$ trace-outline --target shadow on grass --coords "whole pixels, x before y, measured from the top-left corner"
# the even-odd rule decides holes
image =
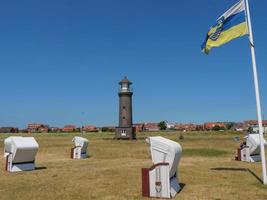
[[[178,193],[178,194],[182,192],[182,191],[186,185],[187,184],[181,183],[179,183],[179,184],[181,188],[179,192]]]
[[[35,167],[35,170],[44,170],[48,168],[46,167],[43,166],[39,167]]]
[[[263,183],[263,182],[260,177],[257,176],[254,172],[247,168],[211,168],[211,170],[220,171],[235,171],[248,172],[253,176],[261,183]]]
[[[117,140],[113,137],[103,137],[100,139],[105,140]]]
[[[131,139],[118,139],[114,137],[108,137],[110,138],[106,137],[100,138],[103,140],[107,140],[120,141],[135,141],[144,140],[148,137],[138,137],[135,139],[129,140]]]
[[[228,152],[224,150],[217,149],[205,148],[195,148],[193,149],[184,149],[183,154],[185,156],[194,156],[209,157],[213,157],[224,156],[228,154]]]

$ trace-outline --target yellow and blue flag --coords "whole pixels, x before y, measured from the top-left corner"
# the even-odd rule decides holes
[[[207,34],[205,41],[202,45],[201,47],[203,52],[207,54],[208,54],[210,50],[214,47],[218,47],[230,41],[239,37],[241,37],[248,34],[248,30],[247,25],[245,10],[245,1],[241,0],[239,2],[232,7],[221,16],[218,18],[216,24],[212,26],[208,33]]]

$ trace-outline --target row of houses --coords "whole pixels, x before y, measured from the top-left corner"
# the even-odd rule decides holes
[[[30,123],[32,124],[28,124],[27,128],[23,130],[21,130],[21,132],[36,133],[40,133],[57,132],[98,132],[99,130],[96,126],[92,125],[90,125],[82,126],[81,128],[77,127],[74,125],[66,125],[62,128],[56,127],[51,127],[48,125],[40,123]],[[1,133],[1,129],[0,127],[0,131]]]
[[[1,127],[0,129],[0,133],[18,133],[19,131],[19,129],[14,127]]]
[[[220,130],[228,130],[245,131],[249,130],[250,127],[254,133],[258,131],[258,121],[256,120],[246,120],[248,121],[240,122],[207,122],[203,124],[183,123],[170,123],[166,121],[165,120],[167,130],[188,131],[201,131]],[[159,124],[157,123],[137,123],[139,124],[134,124],[134,126],[137,132],[146,131],[159,131],[160,129]],[[265,132],[267,132],[267,120],[263,120],[262,122],[264,129]]]
[[[211,130],[215,127],[217,126],[222,128],[226,128],[226,124],[221,122],[211,122],[205,123],[200,125],[191,123],[186,124],[180,123],[171,123],[165,122],[166,126],[166,130],[170,130],[185,131],[198,131]],[[137,132],[148,131],[159,131],[160,129],[159,123],[138,123],[133,125],[135,128]]]
[[[251,120],[243,122],[247,125],[246,126],[250,128],[250,131],[255,132],[259,132],[258,121],[256,120]],[[263,120],[262,122],[263,128],[263,130],[266,134],[267,132],[267,120]]]
[[[248,120],[243,122],[207,122],[203,124],[183,123],[170,123],[165,120],[166,130],[189,131],[199,131],[220,130],[224,130],[228,129],[240,131],[253,130],[251,131],[258,132],[258,120]],[[40,123],[29,123],[26,129],[20,130],[14,127],[0,127],[0,133],[13,133],[24,132],[33,133],[64,132],[84,132],[115,131],[115,126],[110,126],[99,128],[93,125],[89,125],[83,126],[81,128],[74,125],[66,125],[62,128],[55,127],[51,127],[48,125]],[[137,132],[149,131],[150,132],[157,131],[161,130],[160,129],[159,123],[153,123],[139,123],[133,124],[133,126]],[[263,120],[262,122],[265,132],[267,132],[267,120]]]
[[[160,130],[160,126],[159,128],[158,123],[135,123],[137,124],[133,124],[133,128],[134,127],[136,132],[151,131],[149,132],[158,131]]]

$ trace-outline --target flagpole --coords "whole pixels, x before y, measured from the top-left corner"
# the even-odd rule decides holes
[[[261,156],[262,170],[263,184],[265,185],[267,184],[266,169],[265,152],[263,131],[262,122],[261,104],[260,100],[259,85],[258,80],[257,69],[255,53],[255,49],[254,42],[252,27],[251,22],[249,5],[248,0],[245,0],[246,11],[248,28],[249,34],[249,39],[251,51],[252,60],[253,68],[254,82],[256,99],[257,113],[258,120],[260,145]]]

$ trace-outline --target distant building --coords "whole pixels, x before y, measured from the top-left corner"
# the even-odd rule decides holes
[[[158,123],[145,123],[144,126],[144,130],[147,131],[159,131],[160,129],[158,125]]]
[[[44,133],[48,133],[49,131],[49,126],[45,125],[46,126],[43,126],[39,128],[39,132]]]
[[[245,126],[245,124],[241,122],[238,122],[234,124],[234,130],[237,131],[243,131],[247,129]]]
[[[145,128],[143,127],[145,127],[144,123],[137,123],[133,124],[133,126],[136,132],[141,132],[145,130]]]
[[[19,129],[14,127],[1,127],[0,129],[0,133],[18,133],[19,131]]]
[[[211,130],[215,127],[219,127],[225,129],[226,129],[226,124],[223,122],[206,122],[208,123],[204,123],[204,129],[207,130]]]
[[[196,131],[197,129],[197,125],[193,124],[175,124],[175,130],[184,131]]]
[[[57,127],[50,127],[50,132],[55,133],[61,132],[63,130]]]
[[[76,126],[74,125],[65,125],[63,129],[61,130],[64,132],[75,132],[76,130]]]
[[[258,121],[259,120],[246,120],[248,121],[244,121],[244,126],[247,131],[249,128],[252,128],[253,132],[259,132]],[[267,120],[262,120],[262,124],[264,133],[266,133],[267,131]]]
[[[256,120],[246,120],[248,121],[244,121],[244,123],[246,127],[253,126],[257,126],[258,125],[258,121]],[[265,127],[267,127],[267,120],[262,120],[262,125]]]
[[[198,124],[200,125],[196,125],[196,131],[204,131],[205,129],[204,130],[204,125],[202,124]]]
[[[87,125],[83,127],[82,126],[82,131],[87,132],[98,132],[99,131],[97,127],[92,125]]]
[[[165,122],[166,124],[167,129],[175,129],[175,123],[171,123],[167,121]]]
[[[37,132],[35,133],[41,132],[45,133],[49,132],[49,127],[50,126],[39,123],[30,123],[32,124],[28,124],[27,129],[29,133],[32,133]]]
[[[259,126],[257,125],[256,125],[249,126],[252,128],[252,132],[257,133],[259,133]],[[266,133],[267,131],[267,126],[263,126],[263,132]]]
[[[27,128],[28,132],[38,132],[39,128],[43,126],[43,124],[37,123],[30,123],[32,124],[28,124]]]

